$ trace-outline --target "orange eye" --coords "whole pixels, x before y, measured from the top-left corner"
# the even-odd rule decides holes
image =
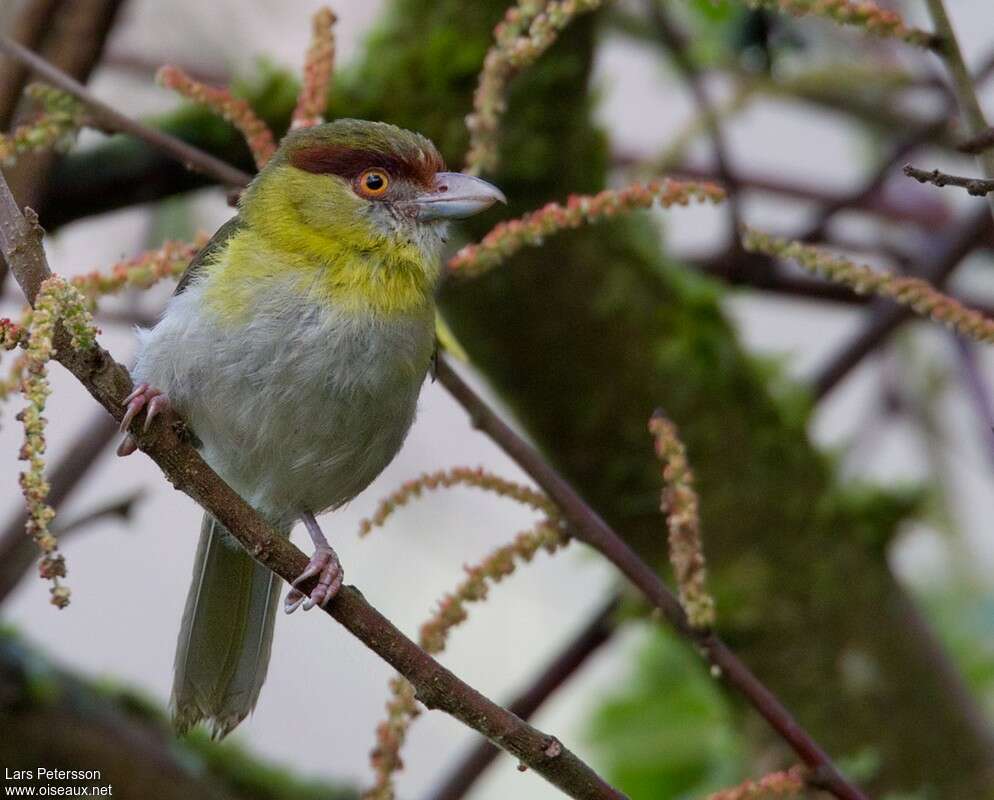
[[[358,178],[358,188],[360,193],[365,196],[371,198],[377,198],[383,196],[386,192],[389,186],[389,176],[383,169],[366,169]]]

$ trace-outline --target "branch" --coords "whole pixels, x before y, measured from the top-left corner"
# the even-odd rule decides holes
[[[247,184],[251,176],[205,153],[170,135],[144,125],[126,116],[97,98],[80,83],[35,54],[6,37],[0,36],[0,51],[30,68],[49,82],[85,103],[95,124],[107,130],[131,134],[140,138],[173,157],[191,169],[207,175],[228,186],[237,187]]]
[[[828,756],[779,701],[728,648],[714,632],[693,628],[676,596],[664,585],[658,574],[635,553],[630,547],[529,444],[511,430],[453,370],[444,357],[439,357],[436,378],[467,411],[475,427],[487,435],[538,484],[559,507],[573,537],[591,546],[615,565],[663,615],[678,634],[696,646],[730,686],[737,690],[762,716],[818,777],[819,784],[841,800],[866,800],[865,795],[841,775]]]
[[[976,155],[984,152],[990,149],[994,148],[994,128],[989,127],[983,131],[959,145],[957,149],[962,152]]]
[[[58,9],[63,0],[31,0],[24,4],[13,24],[12,38],[29,49],[36,50],[51,27],[51,19]],[[0,130],[5,130],[9,128],[29,74],[28,69],[19,63],[2,60],[0,64]]]
[[[948,185],[965,188],[970,195],[977,196],[984,196],[994,191],[994,179],[988,179],[972,178],[944,173],[937,169],[929,171],[916,168],[909,163],[902,168],[905,175],[914,179],[921,183],[929,183],[941,188]]]
[[[737,231],[741,223],[741,212],[738,194],[738,181],[733,171],[726,141],[720,119],[708,94],[703,80],[688,50],[688,44],[683,32],[678,29],[663,9],[660,0],[645,0],[650,20],[658,36],[669,51],[678,70],[682,75],[692,94],[702,120],[708,131],[711,141],[717,173],[728,194],[727,199],[732,230]],[[739,243],[733,232],[731,248],[733,252],[739,251]]]
[[[604,782],[590,767],[552,737],[542,733],[482,695],[432,659],[367,602],[356,588],[347,585],[324,610],[399,672],[415,687],[418,699],[428,708],[442,710],[484,735],[572,797],[587,800],[619,800],[624,796]],[[303,553],[273,529],[207,465],[186,438],[182,421],[172,412],[152,424],[150,432],[142,432],[143,417],[133,422],[131,431],[142,450],[160,466],[168,480],[216,517],[254,558],[289,583],[303,572],[309,560]],[[29,302],[33,302],[41,284],[50,274],[37,232],[21,214],[5,181],[0,176],[0,247]],[[98,345],[84,352],[72,349],[66,331],[60,327],[56,334],[56,357],[116,420],[123,418],[123,401],[132,386],[128,371]],[[309,592],[313,579],[300,587]]]
[[[971,135],[979,135],[990,127],[979,102],[971,75],[965,61],[956,35],[942,0],[926,0],[926,4],[937,32],[941,38],[941,45],[937,50],[942,56],[950,73],[954,90],[967,131]],[[985,177],[994,181],[994,152],[982,152],[977,159]],[[994,216],[994,197],[988,199],[990,211]]]
[[[532,684],[506,706],[510,711],[523,719],[529,719],[552,694],[558,690],[591,656],[613,636],[615,629],[615,617],[621,601],[621,595],[614,595],[590,620],[578,634],[538,675]],[[498,755],[500,751],[489,742],[483,741],[473,748],[442,782],[438,789],[428,796],[428,800],[459,800],[466,795],[482,774]]]

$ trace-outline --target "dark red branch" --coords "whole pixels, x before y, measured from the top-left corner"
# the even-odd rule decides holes
[[[453,370],[444,357],[439,357],[437,367],[437,379],[467,411],[474,426],[490,437],[541,487],[556,504],[569,524],[571,535],[594,548],[614,564],[662,614],[678,633],[698,647],[713,666],[718,668],[723,679],[746,699],[797,754],[803,763],[818,774],[820,784],[841,800],[866,800],[865,795],[841,775],[828,756],[782,704],[752,673],[713,632],[697,630],[691,627],[677,598],[665,585],[659,576],[579,495],[536,451],[504,423]]]
[[[237,187],[247,184],[251,178],[248,174],[189,145],[180,139],[144,125],[128,117],[97,98],[81,84],[34,53],[6,37],[0,36],[0,51],[30,68],[47,81],[75,97],[86,105],[95,124],[106,130],[130,134],[142,139],[181,162],[189,169],[209,175],[225,185]]]

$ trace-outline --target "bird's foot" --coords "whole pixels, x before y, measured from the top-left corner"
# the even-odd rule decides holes
[[[127,408],[120,424],[120,431],[127,433],[116,453],[124,458],[137,450],[137,442],[134,436],[127,432],[136,415],[147,407],[146,418],[142,429],[147,431],[155,417],[164,411],[170,408],[168,397],[160,391],[151,387],[146,383],[139,383],[122,403]]]
[[[343,583],[344,572],[338,557],[334,550],[328,544],[318,544],[307,567],[292,583],[293,587],[287,595],[284,607],[285,613],[290,614],[302,605],[305,611],[317,606],[323,607],[337,594]],[[296,587],[301,583],[318,575],[319,580],[308,596]]]

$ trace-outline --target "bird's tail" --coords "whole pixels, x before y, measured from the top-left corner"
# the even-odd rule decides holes
[[[182,734],[201,721],[206,721],[214,738],[222,738],[254,709],[268,668],[279,593],[279,579],[251,558],[216,519],[205,513],[190,588],[181,625],[175,660],[171,705],[176,729]]]

